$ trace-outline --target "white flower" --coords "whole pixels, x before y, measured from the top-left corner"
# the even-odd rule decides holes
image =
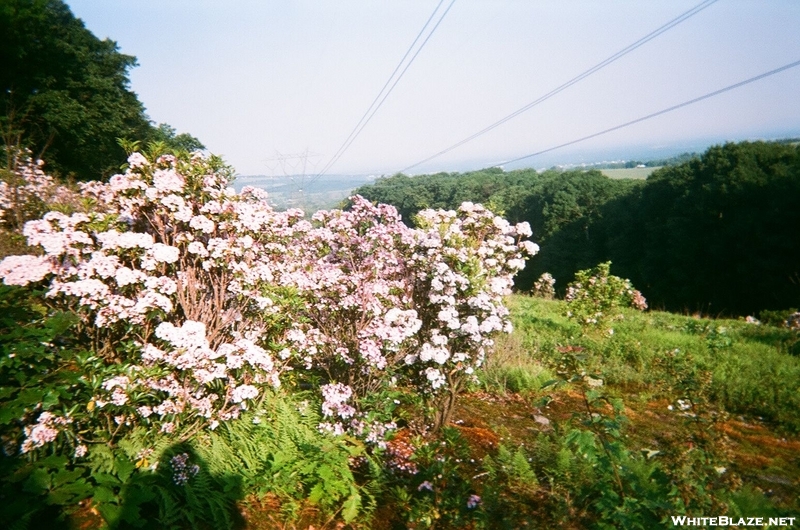
[[[537,244],[527,240],[520,243],[520,244],[523,249],[529,256],[533,256],[539,252],[540,248]]]
[[[189,253],[199,255],[197,256],[206,257],[210,255],[206,248],[200,241],[194,241],[189,244],[187,249]]]
[[[152,257],[158,262],[169,263],[173,263],[177,262],[180,256],[180,252],[178,248],[160,243],[154,243],[152,249]]]
[[[213,232],[215,228],[215,223],[203,215],[198,215],[193,217],[190,222],[190,227],[195,229],[200,230],[205,233],[209,234]]]
[[[231,401],[235,403],[240,403],[247,399],[252,399],[258,396],[259,392],[257,388],[251,385],[242,385],[235,388],[232,393],[231,397]]]

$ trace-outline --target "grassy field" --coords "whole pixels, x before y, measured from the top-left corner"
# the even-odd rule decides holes
[[[654,171],[661,168],[659,167],[645,167],[643,168],[632,168],[610,169],[605,169],[599,170],[606,176],[613,179],[645,179]]]
[[[684,467],[686,483],[702,483],[721,494],[730,513],[800,513],[800,457],[800,359],[798,355],[799,335],[787,329],[735,320],[716,320],[659,312],[638,313],[630,310],[608,330],[583,335],[579,326],[565,317],[565,303],[515,295],[510,300],[516,330],[498,344],[498,351],[481,375],[484,390],[491,398],[475,394],[462,402],[463,424],[500,434],[501,442],[535,447],[548,443],[586,411],[584,381],[546,388],[545,381],[569,376],[567,357],[582,356],[581,371],[610,400],[621,399],[621,415],[625,419],[620,438],[627,450],[653,455],[651,460],[669,468]],[[556,474],[557,460],[542,461],[541,476]],[[612,414],[599,408],[591,414]]]

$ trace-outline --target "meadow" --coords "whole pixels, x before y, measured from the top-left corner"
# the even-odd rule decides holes
[[[609,169],[605,169],[599,170],[607,177],[614,179],[645,179],[653,172],[661,168],[660,166],[655,166],[653,167],[644,167]]]

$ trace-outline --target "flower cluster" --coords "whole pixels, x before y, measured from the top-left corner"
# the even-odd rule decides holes
[[[466,504],[468,509],[474,509],[478,507],[481,503],[482,501],[481,497],[475,494],[471,494],[468,499]]]
[[[21,228],[25,221],[36,218],[46,211],[45,208],[54,206],[67,207],[75,205],[78,201],[78,194],[66,186],[60,185],[50,176],[45,173],[42,168],[45,163],[41,160],[32,160],[30,151],[20,151],[13,156],[11,165],[14,169],[7,178],[0,182],[0,224],[13,229]]]
[[[190,478],[195,477],[199,472],[201,468],[196,464],[189,465],[189,455],[186,453],[182,453],[171,458],[170,462],[173,472],[173,482],[177,485],[182,486],[187,484]]]
[[[49,412],[45,411],[40,414],[35,424],[27,426],[24,430],[26,438],[20,449],[21,453],[26,453],[32,450],[55,440],[62,429],[71,423],[70,419],[56,416]]]

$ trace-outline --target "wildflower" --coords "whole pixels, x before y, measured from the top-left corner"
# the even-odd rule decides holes
[[[427,490],[432,492],[433,488],[432,484],[428,481],[423,481],[418,487],[418,491]]]
[[[170,461],[173,472],[173,480],[176,485],[183,486],[193,477],[199,473],[200,469],[197,464],[189,465],[189,456],[186,452],[173,457]]]
[[[467,503],[467,508],[469,509],[473,509],[477,507],[481,504],[481,497],[477,495],[473,494],[468,498]]]

